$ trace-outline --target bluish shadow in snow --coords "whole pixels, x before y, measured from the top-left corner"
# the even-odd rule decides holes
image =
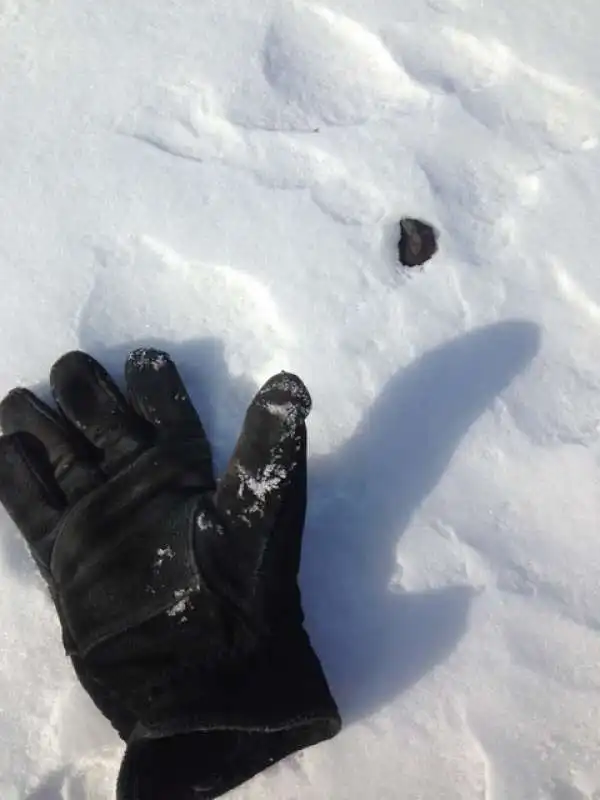
[[[26,796],[25,800],[64,800],[64,795],[63,789],[68,769],[66,768],[60,768],[48,774],[38,786]],[[74,796],[73,800],[85,800],[85,798],[75,798]]]
[[[221,341],[213,338],[180,342],[174,342],[161,338],[148,338],[109,348],[100,347],[94,342],[81,342],[81,348],[94,355],[109,371],[118,383],[123,386],[124,363],[129,352],[138,347],[153,347],[169,352],[175,361],[193,401],[200,415],[212,445],[216,471],[220,472],[224,469],[236,442],[247,406],[257,388],[252,382],[240,377],[232,377],[228,370]]]
[[[406,688],[448,655],[464,632],[473,589],[456,587],[421,593],[398,594],[387,589],[395,566],[395,548],[411,517],[439,481],[463,436],[491,402],[534,357],[539,347],[539,330],[531,323],[516,321],[490,325],[459,337],[424,355],[392,378],[362,420],[353,436],[333,455],[310,461],[310,503],[302,566],[302,588],[312,636],[347,721],[363,717]]]
[[[495,324],[473,331],[431,351],[392,378],[362,420],[353,436],[334,454],[309,460],[310,496],[301,575],[309,631],[323,662],[346,723],[372,712],[446,658],[465,630],[473,589],[456,587],[421,593],[397,594],[387,589],[395,562],[395,546],[414,512],[439,481],[464,434],[488,406],[538,352],[539,329],[530,323],[515,321]],[[238,435],[246,407],[256,387],[229,375],[219,341],[211,340],[174,343],[158,338],[107,349],[92,346],[88,349],[117,377],[121,375],[126,352],[139,345],[165,348],[175,359],[205,424],[215,450],[217,471],[222,469]],[[35,571],[16,533],[2,541],[9,564],[27,580]],[[47,395],[47,386],[33,387],[42,396]]]

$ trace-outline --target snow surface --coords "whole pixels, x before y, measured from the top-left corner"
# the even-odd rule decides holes
[[[314,398],[309,420],[311,491],[302,578],[308,625],[347,723],[339,738],[288,759],[230,795],[238,800],[594,800],[600,799],[600,507],[599,477],[600,192],[600,5],[594,0],[326,0],[324,4],[287,0],[51,0],[0,0],[0,330],[2,345],[1,392],[21,383],[47,390],[47,369],[64,350],[81,346],[119,371],[127,350],[138,345],[164,346],[176,357],[213,440],[218,465],[226,464],[247,402],[262,379],[284,368],[302,375]],[[121,745],[79,688],[63,655],[53,609],[14,529],[3,514],[0,544],[0,797],[4,800],[104,800],[112,797]],[[422,271],[401,272],[396,264],[397,222],[402,215],[421,217],[441,230],[440,251]]]

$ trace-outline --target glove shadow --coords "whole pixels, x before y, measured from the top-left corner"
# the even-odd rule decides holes
[[[308,627],[346,723],[375,711],[447,657],[465,632],[471,601],[477,590],[471,586],[453,586],[420,593],[397,593],[388,588],[395,565],[395,547],[419,506],[440,480],[463,436],[494,399],[533,358],[539,348],[539,331],[535,325],[517,320],[483,327],[432,350],[392,377],[364,417],[353,435],[335,454],[312,460],[309,466],[309,515],[304,543],[301,582]]]

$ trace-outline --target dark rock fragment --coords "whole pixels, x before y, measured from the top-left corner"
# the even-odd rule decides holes
[[[399,259],[404,266],[413,267],[421,265],[430,259],[437,251],[438,247],[436,230],[429,224],[420,220],[411,218],[402,218],[400,222],[401,235],[398,247]]]

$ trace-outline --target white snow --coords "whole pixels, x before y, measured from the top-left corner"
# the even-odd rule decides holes
[[[186,611],[192,608],[191,601],[189,594],[186,593],[186,590],[178,590],[173,593],[176,601],[167,611],[166,614],[171,617],[180,617],[180,622],[184,622],[188,620],[184,615]]]
[[[240,482],[238,493],[238,497],[242,497],[249,493],[255,497],[259,507],[262,507],[268,497],[277,490],[287,475],[287,470],[279,464],[271,463],[266,466],[263,472],[256,476],[253,475],[240,465],[237,465],[238,478]],[[277,452],[273,453],[277,458]]]
[[[175,553],[169,544],[165,547],[159,547],[156,552],[156,558],[154,564],[154,569],[159,570],[166,559],[172,560],[175,556]]]
[[[301,575],[308,625],[347,724],[338,738],[290,758],[231,794],[239,800],[594,800],[600,798],[600,266],[600,61],[597,56],[600,10],[597,0],[326,0],[322,4],[292,0],[126,0],[0,0],[0,340],[2,344],[1,392],[21,383],[45,391],[52,361],[71,347],[86,348],[120,375],[127,350],[143,345],[164,348],[175,357],[210,433],[219,469],[228,461],[249,398],[264,378],[285,368],[301,376],[310,390],[310,502]],[[109,800],[122,745],[80,689],[63,654],[54,610],[13,527],[3,513],[0,528],[0,796],[5,800]],[[395,257],[400,216],[422,217],[441,231],[439,254],[422,270],[400,271]]]

